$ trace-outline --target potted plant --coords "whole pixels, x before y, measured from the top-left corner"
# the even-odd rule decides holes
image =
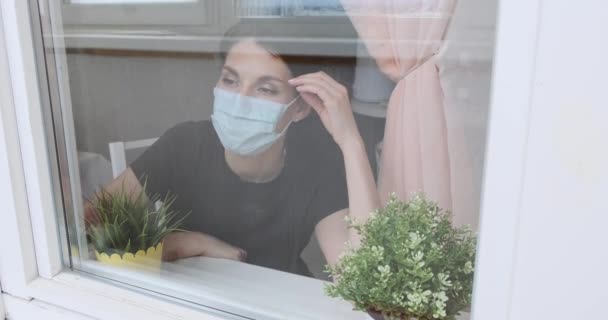
[[[452,226],[449,214],[430,201],[422,194],[416,194],[407,202],[397,200],[393,195],[385,207],[375,211],[365,224],[348,221],[350,226],[359,232],[362,237],[361,245],[355,249],[350,247],[335,266],[327,268],[335,282],[325,287],[327,294],[332,297],[340,297],[354,304],[355,309],[367,311],[376,319],[415,319],[419,320],[442,319],[454,319],[458,313],[468,308],[471,302],[476,239],[468,227],[456,228]]]
[[[176,197],[168,194],[163,200],[157,195],[147,197],[145,191],[134,194],[126,192],[123,187],[120,191],[111,193],[103,190],[95,196],[94,200],[89,202],[95,214],[87,219],[87,234],[93,245],[97,260],[103,263],[119,266],[159,269],[161,262],[164,237],[173,231],[177,231],[185,217],[179,217],[179,213],[170,209]],[[156,202],[156,207],[150,204]]]

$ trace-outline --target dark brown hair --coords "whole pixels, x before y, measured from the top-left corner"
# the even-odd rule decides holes
[[[223,65],[228,53],[234,45],[243,40],[252,39],[271,54],[285,62],[293,77],[322,70],[343,84],[349,89],[352,82],[352,77],[338,77],[330,71],[338,64],[347,65],[347,70],[349,67],[352,71],[345,74],[354,73],[355,56],[349,57],[326,57],[303,55],[297,51],[297,37],[279,24],[273,22],[250,20],[241,20],[226,32],[220,44],[219,55],[220,64]]]

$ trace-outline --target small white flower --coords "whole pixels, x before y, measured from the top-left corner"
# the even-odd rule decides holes
[[[435,293],[432,294],[435,301],[442,302],[447,302],[449,299],[443,290],[439,292]]]
[[[452,285],[451,279],[450,281],[449,279],[449,275],[447,275],[443,273],[439,273],[437,276],[437,278],[441,286],[445,288],[446,287],[451,287]]]
[[[473,265],[471,261],[467,261],[465,264],[464,269],[465,270],[463,270],[465,274],[469,274],[474,272],[474,270]]]
[[[420,251],[416,252],[413,256],[414,257],[412,257],[415,262],[419,262],[423,259],[424,255],[424,253]]]
[[[390,273],[390,267],[389,265],[385,265],[383,266],[379,266],[377,267],[378,271],[382,273],[382,274],[389,273]]]

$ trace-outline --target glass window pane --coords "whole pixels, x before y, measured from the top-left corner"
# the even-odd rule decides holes
[[[468,0],[396,1],[247,1],[116,1],[84,0],[63,2],[71,4],[164,4],[163,9],[145,11],[144,23],[107,20],[103,25],[84,21],[95,9],[108,15],[107,6],[90,6],[86,11],[70,10],[71,17],[86,23],[62,23],[60,3],[38,0],[54,15],[42,18],[46,52],[52,55],[46,66],[61,76],[49,78],[61,99],[53,100],[55,138],[63,151],[60,180],[69,202],[64,203],[72,259],[66,266],[196,304],[230,318],[307,319],[367,319],[377,311],[399,310],[401,316],[444,319],[462,310],[461,319],[467,319],[472,287],[493,55],[496,1]],[[180,23],[185,2],[197,3],[212,18],[209,24]],[[120,8],[124,18],[133,10],[142,14],[137,5]],[[164,7],[174,16],[168,23]]]
[[[345,15],[344,10],[338,0],[320,1],[322,0],[297,0],[293,1],[277,0],[236,0],[234,4],[238,16],[243,17],[285,16],[308,16],[331,15]]]
[[[128,4],[161,4],[184,3],[189,3],[196,2],[196,0],[65,0],[65,3],[72,4],[82,4],[89,5],[94,4],[98,5],[100,4],[105,5]]]

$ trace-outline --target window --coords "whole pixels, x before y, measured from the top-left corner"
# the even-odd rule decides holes
[[[212,1],[208,0],[111,0],[107,1],[101,0],[63,0],[62,6],[65,25],[100,25],[106,27],[124,25],[152,25],[156,26],[179,25],[209,25],[214,17],[208,14],[212,11]]]
[[[473,319],[532,319],[599,318],[605,313],[601,304],[591,302],[606,300],[601,274],[607,268],[603,245],[607,240],[605,195],[607,177],[605,148],[599,148],[608,134],[602,120],[607,117],[603,93],[606,47],[591,30],[605,30],[608,23],[602,16],[607,8],[604,2],[588,2],[586,6],[567,6],[565,1],[501,1],[492,84],[492,102],[484,173],[483,216],[473,311]],[[221,302],[213,309],[162,294],[173,293],[153,276],[137,272],[129,273],[138,281],[119,282],[116,274],[103,267],[107,277],[84,272],[70,255],[62,262],[60,258],[67,241],[58,241],[65,229],[60,217],[74,217],[75,206],[69,204],[73,193],[81,189],[76,168],[66,170],[63,165],[76,157],[73,111],[79,108],[70,102],[70,92],[82,82],[80,78],[67,78],[66,56],[76,54],[73,46],[63,44],[61,23],[48,25],[50,15],[58,22],[57,8],[40,7],[40,15],[35,1],[3,0],[0,4],[2,19],[0,26],[0,198],[2,209],[0,216],[0,316],[15,319],[61,318],[66,319],[226,319]],[[447,49],[457,62],[454,66],[477,74],[476,61],[492,59],[491,50],[481,50],[488,41],[458,29],[456,18],[449,31]],[[316,316],[294,309],[289,318],[310,318]],[[574,288],[585,295],[571,295],[555,286]],[[585,259],[562,259],[566,252],[575,252]],[[233,304],[250,311],[255,303],[241,302]],[[455,84],[462,89],[470,74],[465,74]],[[466,126],[477,126],[480,118],[467,118]],[[468,16],[467,21],[484,29],[479,20]],[[175,49],[183,60],[194,56]],[[464,98],[470,93],[459,89],[456,95]],[[270,310],[257,309],[267,319]],[[116,50],[105,50],[106,56],[118,54]],[[440,67],[442,79],[449,71]],[[574,66],[563,61],[579,61]],[[89,47],[89,54],[100,51]],[[188,289],[178,288],[183,296]],[[88,135],[78,135],[79,142]],[[584,272],[571,273],[583,267]],[[587,59],[580,59],[582,51]]]
[[[345,87],[363,149],[365,163],[370,165],[371,181],[394,191],[387,172],[395,178],[417,174],[439,188],[425,190],[432,199],[458,213],[453,223],[477,226],[490,87],[493,40],[473,38],[470,33],[449,30],[450,8],[442,8],[433,0],[426,6],[414,5],[413,12],[436,10],[437,16],[407,15],[399,23],[420,25],[438,23],[433,40],[395,34],[393,51],[380,51],[378,35],[361,31],[370,26],[355,2],[343,7],[341,3],[236,1],[230,7],[241,19],[230,25],[207,25],[227,33],[217,38],[191,37],[192,42],[216,41],[204,50],[160,47],[142,48],[61,45],[64,39],[45,38],[45,46],[55,49],[49,66],[61,76],[46,79],[60,99],[51,100],[53,128],[47,134],[58,144],[59,172],[54,178],[60,181],[67,238],[65,267],[213,310],[228,318],[301,319],[365,319],[365,312],[353,311],[351,304],[325,296],[323,289],[329,279],[324,266],[337,260],[345,242],[352,240],[348,231],[335,238],[337,225],[346,230],[343,217],[354,199],[349,196],[349,170],[336,134],[321,117],[314,92],[297,93],[288,79],[322,71],[324,85],[313,90]],[[51,6],[51,21],[42,27],[45,37],[77,24],[119,27],[132,36],[138,29],[129,23],[156,27],[196,21],[195,16],[203,11],[206,17],[222,16],[223,8],[204,1],[120,1],[68,1],[53,9],[53,2],[39,0],[42,6]],[[423,122],[451,139],[444,140],[431,132],[404,132],[409,141],[394,140],[395,132],[388,128],[387,104],[403,103],[390,98],[409,79],[426,70],[435,76],[438,67],[442,76],[408,98],[429,99]],[[406,173],[382,168],[382,159],[407,143],[422,144],[437,153],[430,174],[421,167]],[[120,207],[147,212],[138,229],[123,229],[114,216],[101,216],[103,200],[108,200],[106,209]],[[152,229],[166,226],[160,212],[175,212],[174,227],[188,231],[168,234]],[[471,14],[476,1],[460,1],[454,19]],[[117,263],[146,255],[143,268],[115,267]],[[154,38],[161,43],[192,36],[186,32]],[[326,25],[337,25],[343,32],[339,36],[321,32]],[[383,65],[394,52],[404,69]],[[312,16],[322,24],[299,24],[298,18]],[[411,150],[408,154],[426,165],[427,155]],[[478,34],[493,34],[493,22],[478,29]],[[451,184],[457,185],[461,194],[452,194]],[[445,96],[445,105],[437,103],[436,96]],[[134,194],[147,201],[134,204]],[[162,249],[154,236],[164,239]],[[157,22],[155,14],[165,15]]]
[[[83,4],[87,5],[96,4],[108,5],[123,4],[170,4],[196,2],[196,0],[65,0],[66,3],[71,4]]]
[[[334,0],[328,1],[310,0],[288,1],[265,1],[237,0],[234,6],[238,17],[257,17],[280,16],[284,17],[291,16],[328,16],[345,15],[344,11],[339,1]]]

